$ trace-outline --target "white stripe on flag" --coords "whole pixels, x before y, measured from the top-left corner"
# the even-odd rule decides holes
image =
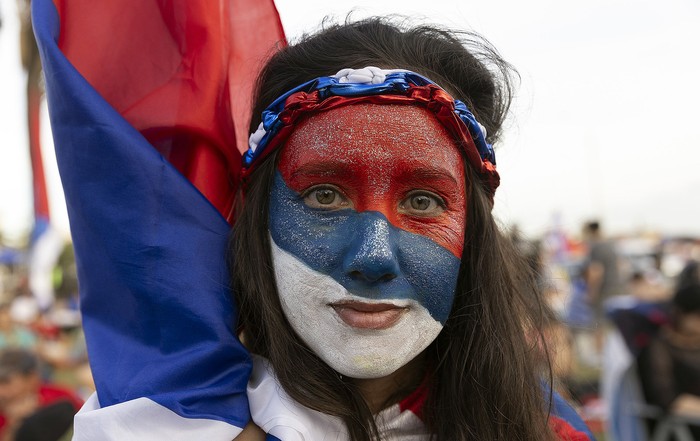
[[[340,419],[308,408],[293,400],[282,388],[268,360],[257,355],[251,354],[253,359],[253,370],[248,385],[247,392],[253,421],[266,432],[276,437],[282,441],[350,441],[344,425]]]
[[[182,417],[153,401],[146,398],[141,398],[102,408],[95,393],[87,401],[75,417],[73,441],[152,441],[157,440],[180,441],[205,440],[210,441],[232,441],[243,429],[221,421],[204,419],[191,419]]]

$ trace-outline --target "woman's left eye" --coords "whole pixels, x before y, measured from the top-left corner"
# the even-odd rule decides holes
[[[425,216],[430,217],[440,215],[445,209],[445,204],[442,198],[434,194],[426,192],[416,192],[408,195],[399,205],[400,210],[407,214],[419,216]]]

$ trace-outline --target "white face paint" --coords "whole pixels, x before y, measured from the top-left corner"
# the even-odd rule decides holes
[[[379,378],[391,374],[420,354],[437,336],[443,327],[440,322],[432,318],[428,310],[415,300],[403,299],[377,301],[353,295],[331,277],[315,271],[289,253],[283,250],[270,237],[275,278],[283,311],[293,329],[310,349],[332,368],[343,375],[354,378]],[[351,308],[337,307],[349,304]]]

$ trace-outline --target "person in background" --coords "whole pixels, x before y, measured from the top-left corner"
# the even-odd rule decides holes
[[[588,251],[585,275],[587,285],[589,302],[594,307],[598,324],[602,323],[604,315],[603,304],[606,299],[623,293],[623,285],[620,278],[618,263],[618,255],[613,241],[604,238],[600,223],[596,221],[590,221],[584,227],[584,238],[588,245]]]
[[[596,360],[602,352],[605,331],[606,318],[604,302],[611,297],[624,294],[623,285],[620,277],[618,263],[618,255],[613,241],[604,238],[600,222],[596,221],[590,221],[584,225],[583,232],[584,239],[588,246],[588,252],[583,273],[587,291],[586,296],[594,315],[593,344]]]
[[[72,411],[67,428],[69,428],[72,417],[79,409],[83,403],[76,395],[69,390],[50,384],[42,383],[39,371],[39,361],[33,353],[27,350],[15,348],[16,349],[6,349],[0,353],[0,441],[10,441],[15,439],[17,433],[22,427],[26,419],[30,418],[37,412],[49,406],[65,403],[71,405]],[[59,417],[66,414],[60,409],[66,406],[57,406],[51,409],[58,409]],[[54,411],[46,411],[51,420],[55,419]],[[36,419],[41,420],[42,411]],[[21,429],[25,431],[30,429]]]
[[[671,319],[666,323],[641,352],[638,358],[639,375],[645,397],[649,403],[659,406],[666,412],[694,416],[700,418],[700,283],[683,286],[676,291],[671,303]],[[691,429],[695,439],[700,439],[700,427],[692,425]]]
[[[23,420],[22,425],[16,430],[14,441],[70,441],[73,434],[72,423],[75,411],[71,403],[64,401],[59,401],[39,409]]]

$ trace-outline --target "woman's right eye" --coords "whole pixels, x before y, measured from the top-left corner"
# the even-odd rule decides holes
[[[348,208],[350,204],[347,198],[338,190],[334,188],[326,186],[312,188],[306,191],[303,196],[304,203],[311,208],[316,208],[328,210],[332,210],[344,208]]]

